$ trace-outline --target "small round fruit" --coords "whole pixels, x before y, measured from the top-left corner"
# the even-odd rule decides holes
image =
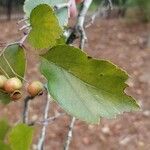
[[[7,80],[7,79],[4,75],[0,75],[0,88],[3,88],[5,83]]]
[[[22,95],[21,91],[17,90],[15,90],[10,96],[11,100],[13,101],[17,101],[22,98]]]
[[[27,88],[28,93],[33,97],[35,97],[37,95],[41,92],[42,92],[43,88],[44,88],[43,84],[39,81],[34,81],[30,83]]]
[[[8,93],[11,93],[15,91],[16,90],[18,90],[22,88],[22,84],[21,80],[16,77],[14,77],[9,79],[5,82],[4,86],[4,90]]]

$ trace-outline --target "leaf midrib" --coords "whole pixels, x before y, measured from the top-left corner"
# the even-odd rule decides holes
[[[50,61],[50,63],[52,63],[58,67],[59,68],[64,70],[68,73],[69,73],[73,76],[75,77],[82,82],[87,86],[88,86],[98,91],[102,90],[103,91],[109,94],[115,98],[116,99],[120,98],[121,100],[123,95],[124,97],[125,93],[124,93],[121,91],[120,90],[121,94],[118,94],[116,98],[116,95],[109,91],[102,89],[104,88],[99,87],[99,90],[98,87],[95,86],[90,84],[89,83],[82,80],[77,76],[75,75],[71,72],[70,72],[63,67],[55,63]],[[136,102],[132,97],[133,100],[131,101],[136,105],[137,105],[138,108],[138,106]],[[115,105],[114,102],[113,103],[112,101],[113,105]],[[107,102],[109,102],[111,104],[108,100]],[[117,110],[118,112],[118,109]],[[120,114],[120,111],[119,112]]]
[[[86,104],[87,103],[83,103],[83,101],[84,101],[82,97],[80,97],[80,96],[76,90],[76,88],[74,88],[74,87],[67,78],[65,73],[64,69],[60,68],[65,78],[65,79],[68,83],[73,89],[76,94],[79,98],[79,100],[80,98],[83,105],[84,105],[89,112],[90,113],[93,115],[97,115],[95,114],[90,110]]]

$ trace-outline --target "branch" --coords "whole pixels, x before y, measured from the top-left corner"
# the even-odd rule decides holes
[[[71,144],[73,130],[76,118],[75,120],[75,117],[73,117],[69,127],[69,131],[67,135],[67,138],[66,142],[64,146],[64,150],[69,150],[70,142]]]
[[[110,13],[113,8],[113,5],[111,0],[103,0],[100,4],[100,5],[96,10],[92,16],[89,23],[84,27],[87,28],[91,26],[93,23],[94,25],[95,18],[100,14],[101,17],[104,18],[106,17],[106,12],[107,14]]]
[[[42,121],[37,122],[39,123],[47,124],[54,121],[58,118],[66,114],[64,113],[59,113],[54,116],[46,119]]]
[[[48,124],[49,123],[44,123],[42,129],[41,133],[37,146],[37,150],[43,150],[44,143],[45,139],[46,132],[46,128]],[[49,95],[47,95],[47,100],[44,113],[44,120],[47,120],[48,119],[48,115],[50,104],[51,100],[50,102]]]
[[[29,120],[28,122],[28,113],[29,109],[28,111],[29,107],[29,101],[33,99],[33,97],[27,96],[24,100],[23,112],[22,117],[23,123],[24,123],[28,124]]]
[[[18,21],[17,23],[19,26],[20,23],[28,21],[28,18],[26,17],[24,17]]]
[[[35,121],[30,123],[29,125],[32,126],[36,124],[42,125],[47,124],[49,124],[53,122],[60,117],[66,114],[67,113],[60,113],[56,114],[55,116],[53,116],[41,121]]]
[[[85,17],[90,6],[92,2],[92,0],[84,0],[81,5],[81,6],[78,17],[76,24],[74,28],[70,34],[70,35],[66,43],[69,44],[73,43],[74,40],[78,38],[79,35],[80,38],[80,44],[79,46],[82,50],[84,45],[86,39],[87,39],[84,29],[84,25]]]
[[[70,6],[69,1],[68,3],[64,3],[55,5],[54,8],[55,11],[59,11],[61,9],[65,8],[69,8],[69,4]]]

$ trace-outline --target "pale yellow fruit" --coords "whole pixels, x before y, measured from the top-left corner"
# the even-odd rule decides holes
[[[0,88],[3,88],[5,83],[7,80],[7,79],[4,75],[0,75]]]
[[[16,77],[14,77],[9,79],[5,82],[4,86],[4,90],[8,93],[11,93],[15,91],[16,90],[18,90],[22,88],[22,84],[21,80]]]
[[[33,97],[35,97],[37,95],[41,92],[42,92],[43,88],[44,88],[43,84],[39,81],[34,81],[30,83],[27,88],[28,93]]]

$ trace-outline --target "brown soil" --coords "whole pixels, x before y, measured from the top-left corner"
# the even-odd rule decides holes
[[[146,24],[138,23],[130,24],[122,20],[117,20],[113,19],[111,20],[102,20],[98,21],[93,25],[87,29],[88,42],[85,49],[88,54],[96,58],[107,59],[120,66],[124,69],[130,74],[130,78],[128,82],[130,86],[128,92],[137,99],[141,106],[141,111],[133,113],[126,113],[122,115],[115,119],[111,120],[102,119],[100,125],[88,125],[81,121],[76,121],[74,129],[73,138],[70,150],[150,150],[150,49],[147,48],[147,40],[149,35],[148,30],[148,25]],[[70,121],[70,117],[66,115],[66,116],[60,118],[48,126],[47,131],[47,135],[45,145],[45,150],[59,150],[63,149],[63,144],[67,134],[68,126]],[[21,35],[18,30],[16,23],[18,21],[4,22],[0,21],[0,44],[7,42],[11,42],[17,40]],[[4,117],[8,117],[11,123],[12,124],[16,123],[19,119],[21,119],[22,101],[17,103],[12,103],[7,106],[0,106],[0,118]],[[28,55],[28,66],[27,79],[31,80],[38,79],[44,80],[39,74],[36,67],[37,65],[37,59],[29,50]],[[30,119],[37,119],[41,118],[42,112],[44,108],[44,98],[38,98],[32,102],[30,109],[31,115]],[[52,110],[50,116],[54,115],[59,108],[54,104],[52,104]],[[35,149],[35,144],[34,146],[30,149]],[[39,137],[38,133],[34,136]],[[34,142],[36,145],[36,138],[35,138]],[[37,131],[39,128],[37,125]]]

